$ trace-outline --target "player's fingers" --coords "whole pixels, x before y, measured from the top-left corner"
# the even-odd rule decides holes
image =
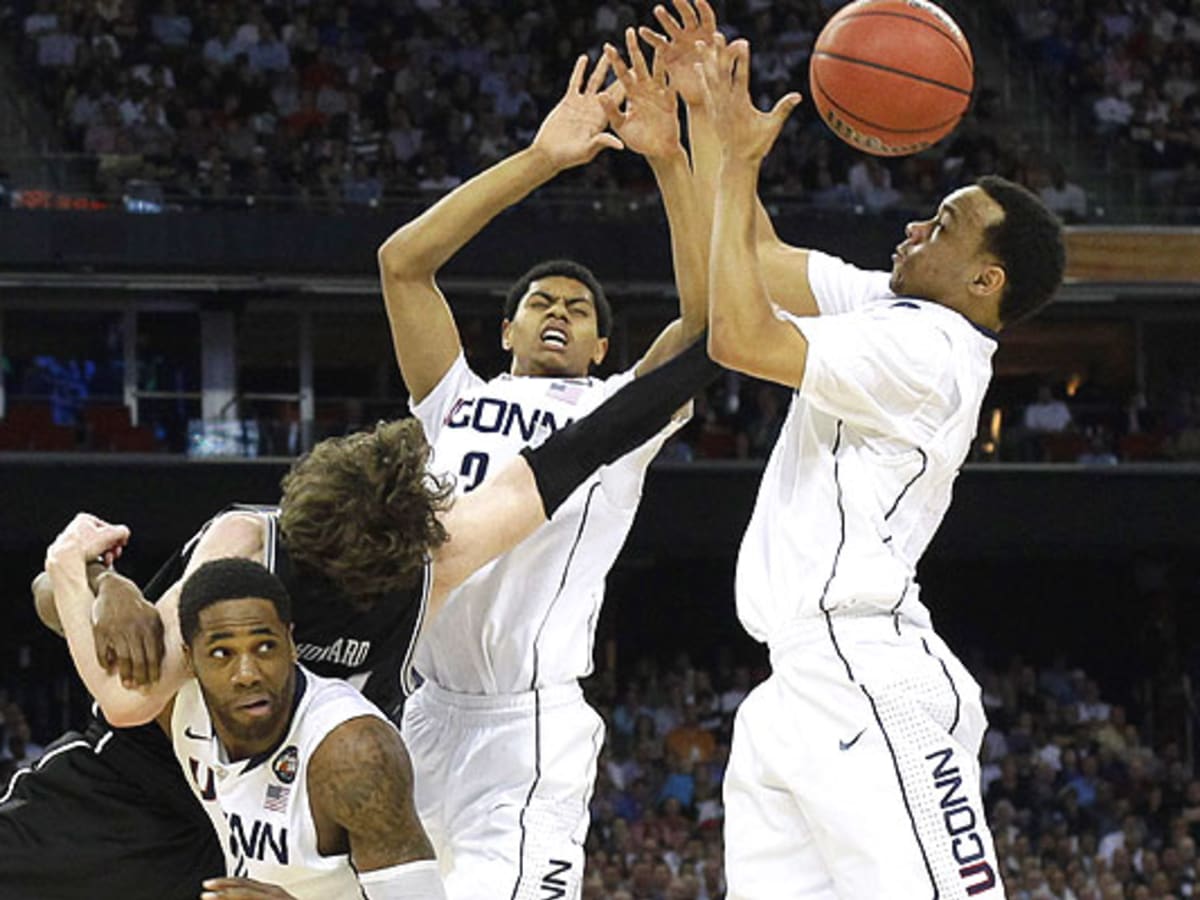
[[[142,634],[142,650],[146,665],[147,684],[157,683],[161,675],[161,665],[162,659],[165,654],[165,647],[161,630],[148,630]]]
[[[685,29],[690,29],[696,27],[699,23],[699,19],[689,0],[674,0],[673,4]]]
[[[118,673],[123,685],[130,687],[134,685],[133,674],[134,670],[133,657],[128,641],[124,636],[114,636],[112,643],[113,652],[115,656]]]
[[[684,31],[681,26],[662,4],[654,6],[653,15],[667,33],[670,38],[674,39]]]
[[[619,104],[607,93],[603,93],[598,96],[598,100],[610,126],[619,131],[624,126],[627,116],[621,109]]]
[[[603,47],[603,54],[611,69],[620,83],[628,88],[628,84],[632,79],[632,74],[629,68],[620,54],[612,44],[605,43]]]
[[[111,674],[116,660],[116,655],[106,633],[97,631],[93,636],[97,662],[100,667]]]
[[[749,72],[750,68],[749,51],[749,44],[741,39],[730,45],[733,85],[740,91],[749,89]]]
[[[587,83],[586,93],[594,94],[600,91],[611,68],[611,64],[606,56],[602,55],[598,60],[596,65]]]
[[[664,36],[646,26],[639,26],[638,31],[639,37],[653,48],[657,54],[665,53],[670,47],[670,41]]]
[[[701,30],[710,32],[716,30],[717,26],[717,22],[715,13],[711,5],[705,0],[695,0],[701,26]]]
[[[655,52],[652,59],[651,68],[651,76],[655,83],[661,88],[665,88],[667,84],[667,68],[662,53]]]
[[[635,30],[631,27],[625,30],[625,42],[632,69],[639,79],[648,79],[650,75],[646,61],[638,42]]]
[[[586,54],[581,54],[576,61],[569,80],[566,94],[567,96],[579,93],[583,82],[583,78],[588,62],[588,58]]]
[[[803,99],[802,95],[797,92],[792,92],[779,99],[768,114],[775,125],[781,127],[797,106],[801,103]]]
[[[612,99],[618,106],[623,103],[627,95],[626,87],[624,83],[618,80],[616,80],[606,88],[599,96],[606,96]]]
[[[591,147],[597,153],[605,149],[622,150],[625,145],[617,136],[607,132],[603,132],[593,137]]]

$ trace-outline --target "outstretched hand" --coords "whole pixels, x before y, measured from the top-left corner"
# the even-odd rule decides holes
[[[606,58],[599,59],[585,85],[584,78],[588,63],[587,55],[581,55],[577,60],[564,96],[544,120],[533,140],[533,146],[543,152],[557,171],[588,163],[603,149],[622,149],[623,145],[618,137],[606,131],[608,117],[600,98],[605,97],[619,104],[623,98],[624,90],[619,81],[602,90],[610,65]]]
[[[628,66],[614,46],[605,43],[604,54],[624,92],[623,106],[610,96],[601,94],[600,101],[607,114],[609,124],[629,149],[642,154],[651,160],[682,152],[676,92],[668,86],[665,68],[656,53],[652,68],[648,66],[633,28],[628,28],[624,34],[629,61]]]
[[[689,107],[704,108],[703,78],[694,66],[702,61],[702,53],[697,45],[711,43],[717,32],[717,21],[714,11],[706,0],[672,0],[678,17],[674,17],[662,4],[655,6],[653,13],[666,34],[641,26],[638,34],[655,50],[655,61],[665,67],[670,84]]]
[[[750,50],[747,41],[739,40],[727,45],[718,33],[711,44],[696,45],[703,58],[696,66],[696,71],[702,75],[705,107],[712,119],[720,123],[718,135],[724,157],[759,161],[769,152],[788,117],[802,99],[800,93],[790,92],[780,99],[769,112],[762,112],[755,107],[749,92],[750,64]]]

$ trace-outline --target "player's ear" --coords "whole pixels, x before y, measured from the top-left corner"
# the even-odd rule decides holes
[[[183,642],[183,658],[185,670],[190,677],[194,677],[196,673],[193,661],[192,648],[188,642]]]
[[[606,336],[597,339],[596,345],[591,358],[593,364],[598,365],[603,361],[607,353],[609,346],[609,340]]]
[[[501,345],[503,350],[507,352],[511,352],[512,348],[510,333],[512,322],[506,318],[502,320],[501,329]]]
[[[1007,283],[1007,273],[999,263],[991,262],[983,265],[976,273],[970,285],[971,292],[981,298],[1000,298]]]
[[[289,624],[288,629],[288,640],[293,664],[298,663],[298,651],[294,637],[294,624]]]

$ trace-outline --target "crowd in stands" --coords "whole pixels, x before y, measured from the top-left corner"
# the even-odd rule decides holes
[[[9,3],[7,23],[29,89],[54,116],[62,147],[81,156],[79,174],[89,189],[143,211],[193,205],[308,207],[328,211],[370,208],[421,192],[441,192],[526,144],[562,92],[575,55],[616,39],[629,24],[653,24],[650,6],[612,0],[536,3],[531,0],[276,0],[218,3],[195,0],[27,0]],[[998,124],[998,92],[983,85],[966,120],[944,146],[903,160],[882,160],[856,153],[836,139],[809,110],[796,115],[767,164],[763,182],[768,199],[869,213],[885,210],[926,211],[942,193],[987,172],[999,172],[1030,184],[1069,219],[1087,218],[1087,199],[1061,168],[1043,159],[1025,134]],[[755,88],[764,101],[805,86],[812,42],[838,0],[731,0],[717,4],[724,29],[752,41]],[[589,215],[627,216],[640,205],[628,196],[654,193],[648,168],[631,153],[608,153],[555,185],[601,198],[585,205]]]
[[[1145,199],[1151,203],[1176,206],[1186,222],[1200,219],[1200,11],[1187,0],[1110,0],[1084,4],[1067,0],[1012,0],[1013,25],[1029,56],[1040,65],[1039,85],[1085,123],[1092,139],[1087,142],[1106,150],[1108,165],[1141,170],[1145,176]]]
[[[1187,743],[1160,722],[1154,742],[1131,710],[1104,697],[1095,680],[1059,659],[1042,668],[1013,657],[997,668],[977,658],[968,660],[982,688],[990,724],[982,752],[984,798],[1010,900],[1179,900],[1196,895],[1200,869],[1196,848],[1200,835],[1200,778],[1195,777]],[[695,666],[683,653],[673,661],[643,659],[629,669],[596,675],[586,689],[607,723],[607,743],[600,760],[587,848],[588,870],[584,900],[718,900],[723,897],[721,785],[736,707],[766,672],[725,657],[711,669]],[[18,705],[6,699],[1,707],[0,790],[11,771],[41,754]]]

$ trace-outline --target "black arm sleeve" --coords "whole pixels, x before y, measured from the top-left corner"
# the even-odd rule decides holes
[[[521,452],[533,472],[547,518],[551,517],[568,496],[597,469],[616,460],[644,443],[666,427],[674,413],[713,380],[721,370],[707,355],[705,334],[677,356],[622,388],[588,415],[558,431],[537,448],[525,448]]]

